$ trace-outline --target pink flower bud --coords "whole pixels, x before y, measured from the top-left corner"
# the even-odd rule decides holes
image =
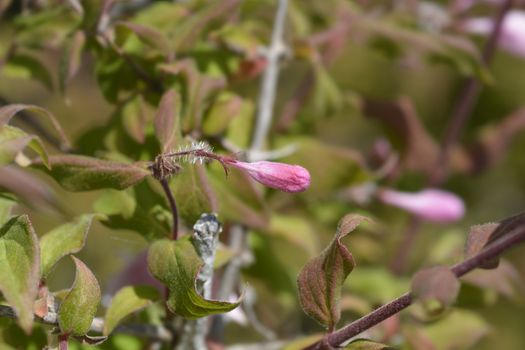
[[[379,199],[383,202],[406,210],[422,218],[430,221],[444,223],[456,221],[463,217],[465,210],[464,204],[461,198],[450,192],[437,189],[426,189],[416,193],[410,193],[400,192],[388,189],[383,189],[378,192]]]
[[[249,163],[228,159],[223,160],[226,164],[245,171],[255,180],[269,187],[281,190],[287,192],[303,192],[310,184],[310,174],[306,169],[300,166],[274,162],[264,161]]]

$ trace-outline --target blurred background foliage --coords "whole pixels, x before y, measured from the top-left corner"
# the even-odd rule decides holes
[[[345,239],[358,264],[344,285],[342,325],[410,289],[410,276],[423,265],[458,263],[470,225],[498,220],[521,211],[525,202],[525,137],[517,127],[505,136],[509,144],[476,158],[476,146],[525,102],[525,58],[499,49],[489,68],[482,64],[479,54],[487,38],[465,34],[461,23],[472,16],[494,16],[498,8],[484,2],[459,13],[454,11],[455,1],[404,1],[292,0],[289,5],[285,38],[289,51],[282,61],[272,128],[266,147],[271,150],[294,144],[296,151],[278,160],[305,166],[312,174],[312,187],[303,194],[291,195],[256,187],[234,171],[226,180],[214,165],[205,171],[215,194],[214,205],[202,190],[195,169],[190,165],[170,181],[186,227],[190,227],[202,209],[216,209],[225,225],[224,242],[232,223],[240,222],[249,228],[248,242],[253,256],[241,276],[257,293],[255,308],[259,321],[285,340],[323,331],[299,309],[295,279],[301,267],[331,241],[339,218],[353,211],[375,219]],[[57,116],[71,140],[74,153],[127,162],[153,159],[162,149],[154,134],[153,118],[163,92],[172,87],[180,93],[181,134],[208,141],[219,153],[229,153],[249,147],[259,92],[259,78],[265,64],[258,51],[269,43],[276,2],[267,0],[221,1],[116,1],[103,19],[98,18],[104,1],[81,2],[52,0],[4,2],[0,26],[0,96],[3,102],[41,105]],[[29,214],[39,236],[80,214],[96,211],[109,215],[108,221],[95,223],[79,256],[95,272],[105,294],[110,295],[128,281],[121,274],[148,245],[149,240],[167,235],[170,223],[169,209],[156,183],[149,180],[125,191],[105,190],[69,193],[40,171],[26,170],[36,180],[19,179],[18,186],[0,183],[23,200],[16,212]],[[457,305],[447,315],[429,321],[415,306],[366,334],[403,349],[522,349],[525,345],[525,309],[524,298],[525,256],[518,247],[508,257],[507,273],[476,272],[463,283]],[[389,269],[410,220],[407,213],[374,200],[358,201],[354,191],[366,183],[409,191],[421,190],[435,169],[428,162],[443,136],[466,78],[480,79],[484,87],[459,142],[465,148],[454,152],[450,175],[441,186],[459,195],[466,202],[466,216],[454,224],[423,224],[413,246],[405,253],[409,262],[400,276]],[[42,137],[50,154],[62,152],[52,145],[57,140],[48,124],[37,119],[17,117],[12,124]],[[226,344],[261,341],[262,337],[253,326],[230,323],[226,326]],[[69,261],[61,261],[48,282],[52,291],[70,288],[75,270]],[[4,319],[0,337],[16,348],[31,348],[15,325]],[[131,336],[117,335],[100,347],[108,349],[140,349],[140,342]],[[406,123],[394,119],[400,105],[413,112]],[[391,158],[398,161],[385,175],[378,170]],[[153,319],[148,310],[135,317],[144,320]],[[23,195],[28,180],[37,188]]]

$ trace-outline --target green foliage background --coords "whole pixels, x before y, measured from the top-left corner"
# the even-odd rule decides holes
[[[472,175],[455,169],[443,187],[461,196],[467,204],[466,216],[458,223],[443,225],[425,223],[410,254],[408,271],[402,276],[395,276],[387,269],[410,218],[407,213],[374,201],[360,206],[340,193],[368,181],[406,191],[416,191],[424,186],[428,173],[402,165],[397,176],[375,180],[370,155],[377,140],[389,137],[394,150],[403,160],[407,153],[406,140],[365,113],[367,100],[395,101],[404,96],[412,102],[427,133],[439,143],[465,78],[472,76],[483,81],[483,91],[460,140],[463,145],[473,144],[485,130],[498,124],[525,103],[525,59],[498,50],[489,69],[479,62],[479,50],[485,42],[447,27],[444,32],[462,43],[450,48],[441,35],[425,32],[408,8],[394,8],[389,1],[373,1],[362,7],[358,1],[311,1],[291,1],[286,34],[291,53],[282,61],[273,128],[268,141],[268,149],[295,143],[299,151],[278,161],[303,165],[312,173],[312,187],[303,194],[291,195],[265,190],[264,199],[238,188],[247,181],[234,173],[226,180],[212,164],[207,173],[220,205],[219,218],[227,224],[240,221],[248,226],[254,262],[243,270],[243,279],[257,290],[256,310],[261,322],[285,339],[322,332],[322,328],[303,314],[299,306],[295,281],[300,268],[332,240],[339,219],[349,212],[371,216],[375,221],[344,239],[358,264],[344,285],[340,326],[409,289],[411,274],[428,264],[449,264],[459,261],[469,226],[501,219],[521,211],[525,202],[525,134],[517,132],[510,145],[487,169]],[[67,48],[77,31],[92,31],[88,6],[83,18],[58,0],[22,14],[15,3],[0,19],[0,56],[6,55],[12,42],[17,42],[17,52],[0,71],[0,96],[11,103],[35,104],[53,112],[72,141],[75,153],[124,162],[151,161],[163,146],[156,139],[152,119],[164,90],[175,87],[182,99],[181,128],[185,136],[195,130],[196,114],[203,118],[202,137],[215,146],[218,152],[228,153],[217,140],[225,138],[244,149],[248,146],[259,94],[259,76],[250,77],[241,65],[254,62],[258,47],[269,42],[275,6],[275,1],[246,0],[229,14],[206,19],[212,9],[227,3],[209,1],[169,2],[159,1],[121,15],[125,21],[154,28],[161,36],[138,37],[122,24],[114,41],[148,76],[163,77],[160,91],[140,77],[114,51],[87,36],[78,73],[66,80],[58,78],[67,67]],[[99,211],[109,216],[105,223],[94,222],[83,250],[77,255],[94,273],[104,293],[115,292],[118,275],[150,242],[169,232],[170,219],[167,204],[151,178],[132,189],[68,192],[42,172],[30,168],[25,171],[38,177],[48,202],[30,194],[15,211],[28,214],[38,236],[80,215]],[[525,310],[523,285],[510,297],[497,292],[498,280],[486,278],[491,288],[480,289],[474,284],[463,284],[456,307],[439,321],[417,322],[417,311],[407,311],[401,334],[416,337],[421,330],[440,349],[522,349],[525,345]],[[182,165],[188,169],[170,180],[186,227],[190,227],[202,208],[213,207],[200,189],[191,165]],[[200,99],[182,74],[161,74],[166,41],[175,52],[175,61],[190,60],[204,85],[222,77],[226,85]],[[318,57],[330,48],[310,44],[314,35],[346,22],[350,23],[332,60],[325,64]],[[298,86],[310,73],[316,78],[311,92],[292,122],[284,127],[277,122]],[[75,269],[69,259],[61,260],[47,281],[51,291],[72,287]],[[252,328],[229,324],[226,330],[227,344],[262,340]],[[135,338],[118,335],[100,347],[112,349],[140,349]],[[14,344],[24,344],[11,322],[2,319],[2,338]],[[520,275],[525,278],[525,256],[518,247],[508,257]],[[11,124],[36,135],[40,134],[26,122],[16,117]],[[134,318],[145,321],[156,316],[144,312]],[[482,6],[476,12],[491,15],[494,9]],[[136,103],[143,103],[145,123],[140,117]],[[45,142],[49,154],[61,152]],[[401,341],[400,348],[418,348]],[[194,12],[185,18],[184,11]]]

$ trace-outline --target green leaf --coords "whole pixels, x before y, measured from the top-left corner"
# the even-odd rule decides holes
[[[108,189],[103,192],[101,196],[97,199],[93,205],[94,210],[99,213],[102,213],[109,216],[114,215],[121,215],[124,219],[128,219],[132,217],[135,210],[137,206],[137,204],[133,195],[133,190],[124,190],[120,191],[118,190]]]
[[[119,40],[120,46],[127,38],[129,33],[134,33],[141,41],[149,46],[158,50],[163,53],[167,57],[171,57],[172,53],[169,42],[165,35],[157,30],[153,27],[141,24],[123,21],[118,21],[120,22],[115,23],[115,28],[117,32],[117,36],[123,40]]]
[[[104,225],[114,229],[125,229],[132,230],[138,233],[148,241],[165,238],[169,235],[171,222],[172,221],[171,214],[165,207],[160,204],[165,202],[165,198],[153,190],[146,180],[138,185],[124,191],[108,190],[96,201],[94,206],[95,211],[108,216],[102,221]]]
[[[4,126],[18,113],[22,111],[27,111],[32,112],[36,114],[41,115],[49,119],[61,138],[64,146],[69,147],[70,143],[65,134],[58,121],[51,112],[45,109],[37,106],[32,105],[16,104],[10,104],[0,108],[0,127]]]
[[[432,344],[436,344],[436,349],[440,350],[453,349],[470,349],[484,336],[490,331],[490,327],[482,317],[476,313],[471,311],[458,309],[453,309],[450,314],[438,321],[431,324],[424,328],[424,332],[428,337]]]
[[[14,309],[17,315],[19,325],[23,328],[27,334],[31,331],[33,323],[33,304],[36,299],[37,295],[39,280],[39,265],[40,261],[38,245],[38,240],[27,215],[23,215],[14,217],[6,222],[0,229],[0,290],[6,300]]]
[[[105,188],[111,188],[121,190],[134,185],[142,181],[145,177],[149,175],[149,171],[144,168],[141,163],[128,164],[98,159],[84,156],[68,155],[52,156],[49,158],[52,169],[47,171],[64,189],[75,192],[78,191],[87,191]],[[35,162],[38,168],[39,162]]]
[[[103,332],[104,335],[109,335],[112,331],[120,322],[123,319],[127,316],[135,312],[145,308],[161,298],[158,292],[154,287],[148,286],[127,286],[118,291],[113,298],[109,307],[106,313]]]
[[[45,348],[48,344],[48,339],[46,330],[40,326],[35,326],[32,330],[30,335],[26,334],[22,328],[17,325],[15,320],[4,318],[0,321],[0,329],[2,330],[0,333],[0,350],[16,350],[20,349],[29,350],[40,350]]]
[[[3,68],[3,73],[10,77],[19,78],[34,79],[40,82],[51,91],[53,89],[53,85],[51,76],[47,68],[37,59],[29,55],[16,53],[14,56],[10,57]]]
[[[180,131],[180,105],[181,103],[179,94],[175,90],[170,89],[162,96],[159,107],[154,119],[155,133],[161,145],[162,151],[163,153],[167,152],[175,146],[177,140],[181,138]]]
[[[11,214],[12,208],[17,205],[17,203],[15,199],[3,194],[0,194],[0,225],[2,225],[10,218]]]
[[[203,264],[196,251],[189,236],[186,236],[176,241],[166,240],[160,240],[153,243],[150,247],[148,253],[148,267],[153,276],[167,286],[170,292],[167,302],[168,308],[176,314],[189,319],[194,319],[230,311],[238,306],[239,302],[234,303],[204,299],[196,290],[195,281],[198,273]]]
[[[381,304],[386,303],[404,293],[410,286],[410,281],[405,277],[395,275],[383,267],[372,267],[362,266],[359,268],[352,272],[352,278],[347,280],[345,284],[345,292],[347,289],[349,294],[363,296],[367,300],[374,304]]]
[[[247,113],[251,113],[253,108],[239,96],[228,92],[221,92],[215,99],[207,113],[203,123],[203,132],[204,134],[213,136],[222,134],[228,127],[232,119],[244,117]]]
[[[177,175],[172,178],[170,186],[176,199],[182,199],[178,203],[180,217],[188,224],[194,223],[199,218],[202,213],[211,212],[215,212],[217,205],[217,199],[212,189],[203,166],[199,164],[185,166]]]
[[[149,104],[145,102],[142,95],[136,95],[135,97],[128,100],[122,105],[120,110],[114,116],[115,119],[120,119],[123,128],[132,139],[141,145],[145,143],[148,130],[147,129],[149,124],[154,117],[154,108]],[[125,140],[123,143],[126,144]]]
[[[357,339],[348,344],[344,347],[344,349],[351,350],[394,350],[395,348],[389,346],[384,344],[379,343],[365,339]]]
[[[412,280],[411,291],[416,299],[422,302],[425,309],[429,314],[434,315],[441,313],[444,309],[452,304],[457,298],[460,288],[460,283],[457,277],[448,267],[442,266],[436,266],[418,271],[414,276]]]
[[[75,264],[76,270],[76,275],[75,280],[71,289],[59,307],[58,316],[58,322],[62,333],[67,333],[77,336],[81,336],[87,333],[95,316],[101,297],[101,292],[98,282],[93,274],[83,262],[73,256],[71,256]]]
[[[18,128],[6,125],[0,128],[0,166],[9,164],[15,159],[17,155],[27,147],[29,147],[39,155],[45,166],[49,168],[49,162],[47,153],[41,140],[36,136],[27,134],[22,130]]]
[[[339,223],[335,237],[327,248],[318,256],[309,261],[299,274],[297,281],[299,294],[299,301],[305,313],[330,330],[334,328],[340,317],[340,302],[342,286],[346,278],[353,269],[355,264],[352,254],[350,252],[342,242],[342,239],[356,228],[359,224],[368,219],[362,216],[349,214],[344,217]]]
[[[44,235],[40,240],[41,262],[41,273],[43,278],[47,277],[56,263],[63,257],[67,255],[79,252],[84,247],[86,238],[90,228],[92,221],[95,216],[94,214],[87,214],[81,216],[72,222],[60,225]]]

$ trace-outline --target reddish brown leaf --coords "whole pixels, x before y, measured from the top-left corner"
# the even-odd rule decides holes
[[[342,242],[342,239],[351,232],[361,223],[368,219],[360,215],[348,214],[339,223],[335,237],[328,247],[317,257],[309,261],[299,274],[297,281],[301,306],[305,312],[307,314],[321,324],[329,329],[333,329],[340,318],[340,309],[341,289],[344,281],[355,265],[353,257],[350,252]]]
[[[440,312],[447,306],[451,305],[456,299],[458,295],[460,287],[460,282],[456,276],[448,267],[442,266],[433,267],[424,269],[416,273],[412,280],[411,290],[414,296],[421,301],[422,301],[427,311],[431,313]],[[432,304],[436,301],[440,304],[438,305]]]
[[[490,223],[482,225],[478,225],[471,227],[465,248],[465,257],[469,258],[477,254],[486,246],[495,240],[525,224],[525,213],[519,214],[503,220],[498,223]],[[481,266],[483,268],[490,269],[498,266],[499,259],[495,259],[490,261]]]

